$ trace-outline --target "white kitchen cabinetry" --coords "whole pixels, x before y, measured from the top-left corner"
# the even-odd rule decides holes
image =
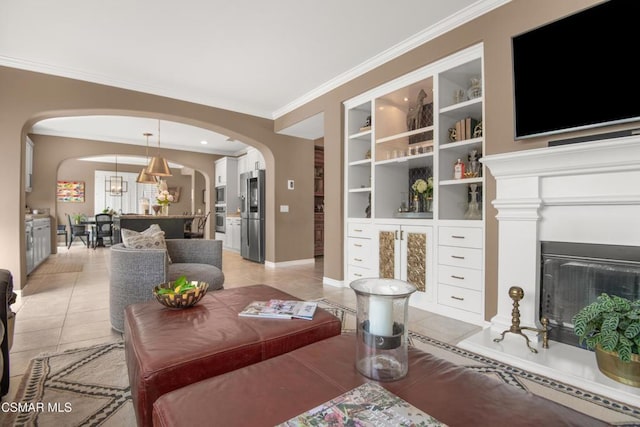
[[[225,187],[225,196],[226,212],[235,212],[240,206],[238,181],[238,159],[231,157],[225,157],[217,160],[215,163],[216,187],[223,186]],[[216,204],[222,203],[216,200]]]
[[[33,170],[33,149],[34,145],[32,141],[27,136],[26,140],[25,151],[25,192],[32,192]]]
[[[247,152],[246,163],[246,168],[245,172],[253,170],[265,169],[265,163],[262,155],[257,149],[253,148],[249,148]]]
[[[241,217],[226,217],[225,242],[225,248],[238,252],[240,251],[241,237]]]
[[[410,298],[411,305],[463,320],[481,324],[484,320],[484,172],[480,159],[484,151],[483,46],[479,44],[442,59],[345,102],[345,189],[345,269],[347,282],[353,280],[356,273],[373,277],[392,277],[412,282],[419,290]],[[357,265],[363,248],[353,245],[352,225],[365,224],[374,231],[368,235],[372,243],[365,266]],[[430,199],[417,197],[412,187],[416,180],[430,178],[434,182]],[[459,158],[466,168],[458,177],[454,173],[454,166]]]
[[[224,157],[215,161],[215,187],[223,186],[227,186],[227,164],[228,158]]]
[[[45,260],[51,253],[51,239],[50,218],[39,218],[33,220],[33,266],[35,268]]]

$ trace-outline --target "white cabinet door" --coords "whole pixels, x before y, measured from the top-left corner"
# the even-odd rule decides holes
[[[232,222],[232,226],[233,232],[232,237],[231,248],[239,252],[240,251],[241,241],[241,219],[239,218],[234,218]]]
[[[226,185],[227,181],[227,167],[226,158],[222,158],[215,162],[215,186],[222,186]]]

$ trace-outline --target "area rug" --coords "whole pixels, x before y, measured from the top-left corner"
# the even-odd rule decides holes
[[[32,404],[25,411],[10,413],[5,426],[136,426],[128,381],[123,342],[115,342],[48,355],[44,355],[34,358],[13,401],[25,405]],[[494,360],[410,331],[409,336],[411,345],[442,358],[498,379],[510,385],[554,401],[614,425],[640,426],[640,408],[630,406]],[[331,312],[341,319],[344,332],[355,330],[355,310],[326,300],[319,300],[319,306]],[[39,411],[37,405],[45,405]]]
[[[83,272],[83,265],[75,263],[45,263],[36,268],[30,275],[36,275],[53,274],[62,273]]]

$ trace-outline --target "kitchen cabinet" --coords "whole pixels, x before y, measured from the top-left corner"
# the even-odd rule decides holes
[[[225,240],[226,248],[240,253],[241,235],[241,217],[227,217],[226,220]]]
[[[25,152],[25,192],[32,192],[33,178],[33,153],[34,145],[28,136],[26,139]]]
[[[33,233],[32,238],[33,267],[34,269],[44,261],[51,253],[51,239],[50,218],[37,218],[32,221],[33,225],[32,232]]]
[[[228,159],[225,157],[215,161],[215,187],[223,186],[227,186],[227,163]]]
[[[215,161],[215,173],[216,187],[225,187],[225,199],[223,202],[216,200],[216,204],[226,204],[226,212],[235,212],[240,206],[240,201],[238,197],[239,193],[239,184],[238,159],[231,157],[225,157]]]

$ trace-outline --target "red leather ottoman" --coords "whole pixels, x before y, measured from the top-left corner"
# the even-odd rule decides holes
[[[162,396],[154,403],[153,420],[155,426],[169,427],[214,425],[227,427],[240,426],[273,426],[284,422],[370,380],[360,375],[354,367],[355,344],[353,335],[340,335],[298,349],[289,353],[173,391]],[[602,426],[606,424],[551,401],[544,399],[468,369],[413,348],[409,352],[409,371],[406,377],[398,381],[378,384],[449,426]]]
[[[256,285],[222,290],[209,293],[194,307],[183,310],[171,310],[154,301],[128,306],[125,311],[125,352],[133,402],[139,427],[151,425],[153,403],[161,395],[184,386],[288,352],[311,343],[340,334],[342,325],[339,319],[322,309],[317,309],[312,320],[290,319],[268,319],[239,317],[238,313],[248,304],[255,300],[281,299],[298,300],[293,296],[265,285]]]

